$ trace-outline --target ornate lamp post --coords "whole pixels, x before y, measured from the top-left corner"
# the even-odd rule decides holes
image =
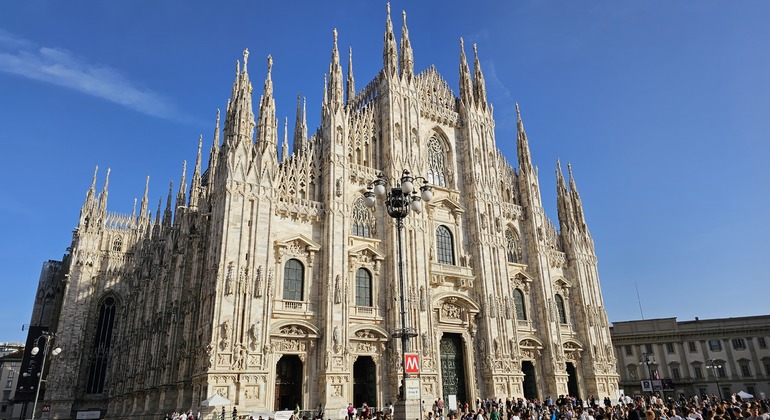
[[[651,395],[654,394],[654,388],[652,388],[652,380],[654,379],[653,374],[653,367],[656,363],[655,358],[653,353],[643,352],[641,356],[642,357],[639,363],[640,366],[645,365],[647,366],[648,378],[650,381],[651,391]]]
[[[722,400],[722,395],[718,380],[719,376],[719,370],[723,367],[717,360],[711,359],[706,360],[706,368],[711,369],[715,379],[717,390],[717,394],[720,401]]]
[[[399,186],[387,189],[388,182],[383,173],[379,174],[377,179],[370,184],[364,194],[364,204],[371,209],[376,206],[378,198],[383,199],[389,216],[395,219],[397,231],[398,255],[398,267],[400,287],[400,306],[401,328],[394,331],[392,337],[401,339],[402,354],[404,355],[410,351],[410,338],[418,336],[416,330],[409,327],[406,310],[404,260],[402,239],[403,221],[411,211],[419,214],[422,210],[422,201],[429,202],[432,198],[432,188],[424,177],[414,177],[409,170],[403,170]],[[401,398],[406,405],[406,385],[408,376],[403,356],[401,362],[402,367]],[[419,187],[420,194],[417,193],[414,183],[415,179],[422,181],[423,185]]]
[[[40,370],[37,374],[39,378],[34,402],[31,420],[35,420],[36,409],[38,402],[42,383],[46,381],[43,379],[45,371],[46,361],[49,352],[54,356],[60,354],[62,350],[60,347],[56,347],[51,352],[56,336],[53,332],[43,332],[42,335],[35,340],[36,345],[32,348],[31,352],[32,356],[36,356],[41,351],[41,340],[43,340],[42,346],[43,354],[42,364]],[[22,376],[31,376],[26,371]]]

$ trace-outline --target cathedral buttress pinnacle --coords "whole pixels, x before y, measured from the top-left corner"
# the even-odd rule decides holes
[[[409,37],[406,19],[406,13],[404,10],[402,13],[403,18],[402,31],[402,36],[400,46],[401,59],[400,61],[401,79],[405,81],[411,81],[414,76],[414,62],[413,53]]]
[[[146,182],[143,197],[140,208],[139,217],[143,219],[148,219],[148,197],[150,177],[147,175]]]
[[[353,73],[353,66],[352,47],[349,47],[349,53],[348,72],[347,76],[346,97],[346,104],[351,102],[355,96],[355,83]]]
[[[176,209],[185,205],[186,197],[186,159],[183,162],[183,167],[182,172],[179,189],[177,193],[177,196],[175,208]]]
[[[103,189],[99,196],[99,213],[104,217],[106,216],[106,212],[108,193],[109,179],[111,170],[112,169],[108,168]]]
[[[327,88],[328,93],[324,104],[328,112],[334,113],[342,107],[343,102],[342,75],[342,71],[339,58],[338,45],[338,34],[336,28],[333,31],[333,47],[331,61],[329,67],[329,78]]]
[[[387,3],[387,11],[386,28],[384,36],[383,63],[383,68],[385,72],[385,76],[389,79],[395,76],[398,71],[398,58],[396,48],[396,43],[393,31],[393,27],[390,14],[390,3]]]
[[[172,215],[171,205],[173,190],[173,181],[170,181],[169,185],[169,189],[167,201],[162,223],[164,227],[171,227]]]
[[[289,154],[288,137],[288,117],[285,118],[284,131],[284,135],[282,145],[281,161],[284,162],[287,160]]]
[[[518,103],[516,104],[517,122],[517,151],[520,175],[520,190],[524,200],[533,206],[538,207],[542,206],[540,198],[539,183],[536,170],[533,166],[527,137],[521,115]]]
[[[190,191],[188,201],[188,206],[192,209],[197,209],[198,204],[198,200],[200,192],[201,182],[201,168],[202,146],[202,135],[200,135],[196,159],[196,162],[192,179]]]
[[[302,97],[298,91],[296,117],[294,131],[293,149],[295,153],[303,148],[303,145],[307,138],[306,108],[306,101]]]
[[[239,144],[251,143],[253,136],[254,117],[252,103],[252,86],[250,82],[247,70],[249,51],[244,49],[243,58],[243,71],[240,70],[240,64],[236,62],[236,79],[233,86],[233,92],[228,104],[225,121],[225,132],[226,140],[231,148]]]
[[[582,203],[573,175],[572,171],[571,164],[568,163],[569,180],[570,190],[570,195],[577,225],[579,230],[587,235],[589,234],[588,231],[584,213]]]
[[[463,38],[460,38],[460,43],[461,51],[460,58],[459,81],[460,85],[459,88],[461,101],[468,108],[472,107],[473,103],[473,90],[470,72],[464,49],[464,43]]]
[[[563,236],[564,235],[574,230],[575,225],[574,212],[571,199],[563,175],[559,159],[557,162],[557,168],[556,172],[557,182],[557,207],[560,230]]]
[[[473,46],[474,56],[474,72],[473,87],[475,100],[480,109],[485,110],[487,109],[487,100],[485,82],[478,57],[477,46],[474,42]]]

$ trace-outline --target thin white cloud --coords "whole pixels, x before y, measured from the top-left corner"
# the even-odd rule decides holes
[[[166,98],[129,80],[119,71],[108,66],[90,63],[86,60],[65,49],[40,46],[33,42],[19,37],[0,29],[0,72],[13,74],[30,79],[67,88],[121,105],[144,114],[165,119],[185,120]]]

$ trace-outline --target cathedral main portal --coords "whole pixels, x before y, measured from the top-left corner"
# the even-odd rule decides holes
[[[455,394],[458,402],[466,402],[467,398],[465,382],[465,368],[462,335],[453,333],[445,333],[442,338],[440,344],[440,350],[442,381],[443,385],[442,390],[442,398]]]
[[[303,364],[299,357],[295,355],[284,355],[277,364],[276,369],[275,396],[275,410],[292,410],[298,405],[302,406],[302,376]]]

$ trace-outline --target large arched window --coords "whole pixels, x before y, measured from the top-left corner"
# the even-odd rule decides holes
[[[560,324],[567,324],[567,320],[565,306],[564,301],[561,295],[557,294],[555,296],[555,301],[556,303],[559,320]]]
[[[353,205],[352,212],[352,235],[369,238],[371,237],[374,231],[374,219],[372,216],[372,211],[364,206],[363,199],[362,197],[358,197]]]
[[[303,301],[304,272],[304,267],[301,262],[295,259],[290,259],[285,265],[284,272],[283,300]]]
[[[114,321],[116,316],[116,303],[114,297],[107,297],[100,307],[99,317],[97,327],[94,336],[93,347],[89,361],[90,363],[86,389],[86,394],[100,394],[104,392],[107,369],[109,361],[111,338],[113,330]]]
[[[122,251],[122,239],[119,237],[114,240],[112,250],[118,252]]]
[[[445,172],[446,172],[445,163],[445,151],[439,139],[434,136],[429,139],[428,144],[428,170],[427,175],[428,183],[443,187],[447,187]]]
[[[524,295],[522,291],[518,288],[514,290],[513,294],[517,320],[525,320],[527,319],[525,303],[524,302]]]
[[[521,262],[521,252],[519,244],[519,236],[514,230],[509,228],[505,232],[507,247],[507,261],[513,263],[517,263]]]
[[[452,232],[445,226],[442,225],[437,228],[436,235],[437,259],[439,263],[453,265],[455,264],[454,257]]]
[[[356,274],[356,306],[372,307],[372,277],[369,271],[359,267]]]

